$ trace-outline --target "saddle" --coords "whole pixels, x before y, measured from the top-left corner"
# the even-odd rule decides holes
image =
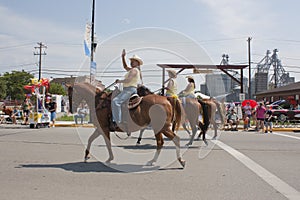
[[[143,98],[144,97],[141,97],[137,94],[133,94],[129,99],[128,105],[128,109],[130,110],[136,108],[141,102]]]

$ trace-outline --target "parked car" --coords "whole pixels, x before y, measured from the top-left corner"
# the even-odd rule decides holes
[[[290,121],[300,121],[300,110],[294,110],[288,109],[286,108],[290,108],[290,106],[289,104],[285,102],[281,102],[281,106],[282,105],[285,107],[279,106],[280,102],[277,102],[277,105],[275,102],[269,105],[271,110],[273,113],[274,118],[281,122]]]

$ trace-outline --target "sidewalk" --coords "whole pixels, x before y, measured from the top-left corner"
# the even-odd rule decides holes
[[[273,125],[273,132],[300,132],[300,128],[298,127],[277,127],[279,126],[275,127]],[[247,131],[244,132],[258,132],[256,131],[255,130],[255,126],[250,126],[252,127]],[[244,131],[244,127],[242,126],[244,125],[239,125],[238,127],[238,131]],[[227,132],[231,132],[231,130],[227,130],[223,129],[222,130]]]
[[[73,121],[56,121],[55,123],[55,127],[85,127],[92,128],[95,126],[91,123],[75,124],[75,122]]]
[[[95,126],[91,123],[77,124],[76,125],[74,121],[56,121],[55,123],[55,127],[81,127],[92,128]],[[300,132],[300,128],[298,127],[273,127],[273,132]],[[29,125],[13,124],[0,124],[0,128],[9,128],[13,129],[24,128],[29,128]],[[243,131],[243,127],[239,125],[238,130],[239,131]],[[248,132],[255,132],[253,126]],[[221,130],[227,132],[232,132],[229,130]],[[179,130],[184,130],[181,126]],[[235,130],[234,132],[236,132]]]
[[[83,125],[79,124],[76,125],[75,122],[69,121],[57,121],[55,124],[56,127],[85,127],[92,128],[95,126],[92,124],[84,123]],[[300,132],[300,128],[296,127],[273,127],[273,132]],[[238,129],[239,131],[243,130],[243,126],[239,126]],[[247,132],[255,132],[253,127]],[[179,130],[184,130],[181,126]],[[227,131],[230,132],[230,131],[231,130]]]

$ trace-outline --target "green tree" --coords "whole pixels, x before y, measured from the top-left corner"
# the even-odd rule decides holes
[[[49,92],[52,94],[65,95],[66,95],[66,92],[64,88],[61,84],[55,83],[51,83],[50,81],[50,88]]]
[[[3,77],[0,77],[0,99],[4,99],[7,95],[6,94],[6,90],[7,88],[5,82],[6,84],[6,82]]]
[[[8,96],[13,100],[20,100],[24,99],[25,92],[24,87],[25,85],[29,84],[31,78],[34,78],[34,76],[23,70],[21,71],[12,71],[11,73],[7,72],[1,77],[2,81],[4,81],[4,85],[6,86],[6,92],[5,97],[9,97]]]

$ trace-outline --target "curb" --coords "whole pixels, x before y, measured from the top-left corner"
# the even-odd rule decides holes
[[[76,127],[90,128],[94,128],[94,125],[92,124],[82,124],[84,125],[78,124],[55,124],[55,127],[73,127],[78,128]],[[300,132],[300,128],[273,128],[273,132]],[[180,130],[184,130],[181,126],[179,129]],[[238,128],[238,130],[243,130],[243,128]],[[256,131],[247,131],[250,132],[258,132]],[[231,132],[229,129],[228,132]],[[224,132],[224,129],[220,129],[223,130]],[[189,130],[191,130],[190,128]]]

